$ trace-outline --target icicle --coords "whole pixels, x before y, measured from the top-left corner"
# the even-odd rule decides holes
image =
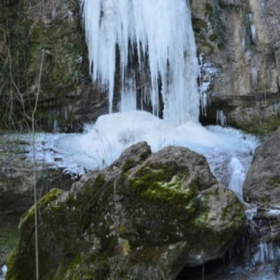
[[[254,256],[254,262],[257,263],[271,262],[274,261],[279,260],[280,254],[280,250],[278,246],[273,243],[260,242],[259,246],[258,247],[258,251]]]
[[[202,264],[202,280],[206,279],[205,278],[205,266],[206,265]]]
[[[273,104],[274,112],[278,115],[280,115],[280,102],[276,103]]]
[[[228,188],[235,192],[240,199],[241,200],[243,200],[243,195],[242,188],[246,173],[242,164],[240,160],[236,157],[232,157],[228,166],[230,176],[230,180]]]
[[[118,0],[81,0],[89,55],[90,68],[93,80],[98,80],[108,94],[109,106],[109,112],[113,112],[113,104],[116,62],[116,51],[118,50],[120,59],[119,66],[121,77],[121,97],[127,99],[128,95],[125,86],[131,77],[127,68],[129,64],[129,53],[135,51],[138,58],[139,72],[146,70],[150,74],[149,99],[153,108],[153,113],[158,116],[160,108],[159,104],[160,100],[159,94],[161,93],[164,104],[163,118],[173,124],[179,124],[191,119],[197,121],[199,112],[199,100],[197,88],[198,67],[195,42],[192,26],[190,8],[185,0]],[[134,95],[138,85],[134,83]],[[145,63],[145,57],[149,59]],[[146,98],[146,92],[142,95]],[[144,69],[147,64],[148,70]]]
[[[253,15],[254,14],[251,13],[247,14],[247,18],[249,22],[250,26],[251,34],[252,42],[255,43],[257,42],[257,36],[256,27],[253,21]]]
[[[246,43],[244,42],[246,42],[244,37],[243,36],[241,44],[243,52],[244,50],[245,52],[246,47]]]
[[[65,120],[68,120],[68,111],[67,107],[64,107],[64,116]],[[70,107],[70,106],[69,105],[69,107]]]
[[[214,66],[214,65],[208,62],[204,62],[203,56],[201,53],[199,56],[199,65],[200,69],[199,82],[199,88],[198,88],[200,99],[200,111],[203,116],[207,116],[207,108],[210,104],[210,98],[208,92],[209,94],[210,87],[217,72],[217,70]]]
[[[258,69],[256,67],[252,67],[250,70],[252,85],[255,86],[256,86],[258,77]]]
[[[223,111],[224,110],[217,110],[216,113],[216,123],[219,124],[224,127],[225,126],[227,126],[227,118]]]
[[[53,132],[56,133],[59,131],[58,127],[58,123],[56,119],[54,121],[53,128]]]
[[[135,85],[135,79],[131,78],[130,79],[129,78],[124,86],[124,89],[122,93],[122,97],[120,102],[119,109],[122,112],[128,111],[135,110],[137,109],[136,104],[136,99],[135,90],[136,92]]]

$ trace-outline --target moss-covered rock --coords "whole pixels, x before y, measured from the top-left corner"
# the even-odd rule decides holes
[[[153,155],[145,142],[141,142],[127,149],[117,161],[104,170],[85,174],[80,181],[75,183],[69,192],[53,190],[38,202],[38,228],[40,279],[44,280],[55,279],[125,279],[174,279],[184,265],[201,264],[209,260],[221,257],[240,234],[246,224],[242,205],[231,191],[217,183],[210,171],[205,158],[185,148],[175,147],[168,147]],[[33,279],[35,271],[34,250],[34,206],[23,217],[20,225],[21,241],[9,258],[7,279]]]

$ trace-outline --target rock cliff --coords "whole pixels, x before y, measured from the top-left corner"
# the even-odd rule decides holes
[[[202,73],[201,82],[208,83],[208,105],[206,116],[201,118],[204,123],[215,122],[217,110],[222,110],[230,125],[245,129],[255,133],[264,133],[272,131],[279,125],[279,39],[279,23],[280,5],[279,1],[229,0],[207,0],[203,1],[192,1],[193,24],[197,40],[198,51],[202,55]]]
[[[108,112],[107,101],[101,89],[92,83],[88,74],[89,68],[87,57],[87,49],[83,32],[79,0],[70,1],[64,0],[54,1],[9,1],[0,2],[0,55],[2,63],[0,67],[1,97],[0,113],[2,125],[8,125],[12,127],[24,127],[29,123],[37,92],[40,91],[38,112],[36,118],[38,126],[49,131],[81,131],[83,122],[95,120],[99,115]],[[241,0],[203,0],[201,1],[190,1],[198,52],[202,64],[200,82],[204,91],[203,103],[208,103],[206,111],[202,110],[201,119],[202,123],[216,123],[217,110],[221,113],[221,117],[226,116],[228,124],[258,133],[272,132],[279,123],[279,81],[280,61],[279,46],[280,42],[279,25],[280,5],[277,0],[265,1]]]

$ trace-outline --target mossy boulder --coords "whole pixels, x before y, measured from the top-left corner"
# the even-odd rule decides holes
[[[212,259],[222,257],[227,250],[241,234],[246,225],[243,206],[233,192],[218,183],[211,173],[204,157],[185,148],[179,147],[168,147],[156,153],[152,154],[146,142],[141,142],[125,150],[120,158],[105,170],[86,173],[78,182],[73,184],[69,192],[53,190],[38,203],[38,231],[40,280],[59,279],[163,279],[174,279],[185,265],[198,265]],[[20,224],[21,240],[18,246],[9,256],[7,279],[19,280],[35,279],[34,240],[34,206],[24,215]]]

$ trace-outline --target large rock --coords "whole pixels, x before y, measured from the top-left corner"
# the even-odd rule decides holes
[[[244,197],[247,202],[254,203],[267,206],[275,206],[280,207],[280,156],[279,152],[280,144],[280,128],[278,128],[268,140],[262,145],[257,149],[254,155],[252,164],[247,174],[244,184]]]
[[[153,155],[145,142],[140,142],[126,150],[117,161],[103,171],[96,171],[85,174],[79,182],[74,183],[69,193],[54,189],[38,202],[39,215],[38,228],[40,279],[152,279],[174,279],[185,265],[197,265],[223,256],[226,251],[234,242],[242,232],[246,224],[243,206],[233,192],[218,183],[211,173],[205,158],[185,148],[177,147],[167,147]],[[35,208],[33,207],[23,215],[20,225],[21,241],[9,258],[7,279],[22,280],[35,279],[34,218]]]

